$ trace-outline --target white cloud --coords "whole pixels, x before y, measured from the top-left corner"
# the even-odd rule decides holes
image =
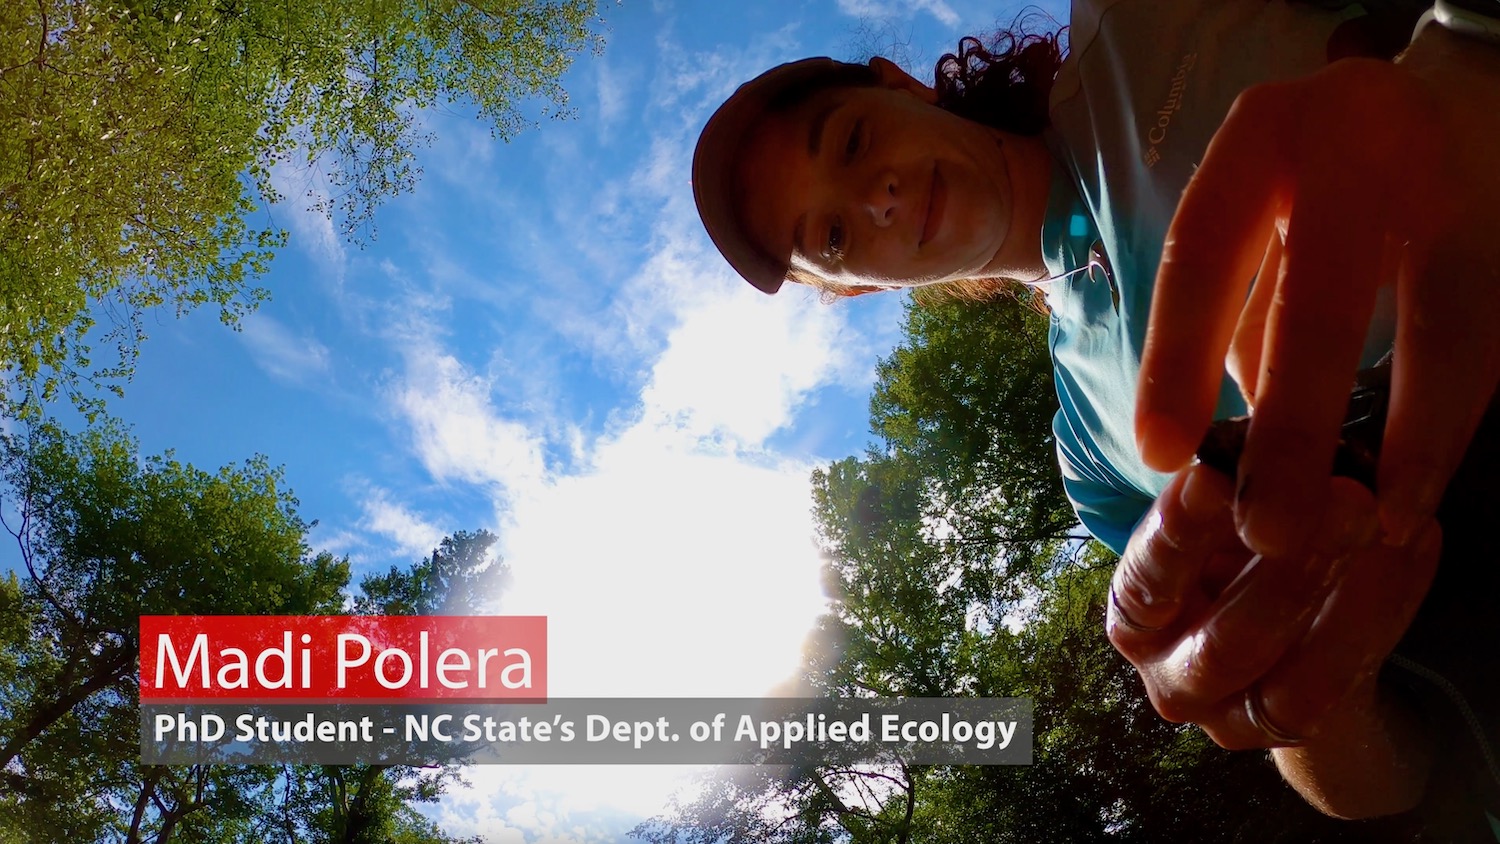
[[[775,307],[750,298],[738,304],[778,347],[750,366],[738,363],[751,336],[727,329],[735,320],[736,287],[712,303],[682,317],[641,394],[640,404],[611,433],[591,438],[564,422],[552,423],[576,458],[573,474],[548,473],[542,459],[543,433],[492,406],[488,382],[429,341],[427,348],[407,348],[408,367],[392,391],[395,412],[411,431],[413,451],[435,480],[479,484],[493,490],[504,557],[515,573],[515,585],[502,601],[505,612],[550,615],[550,692],[555,695],[757,695],[795,670],[802,640],[820,608],[819,561],[811,540],[809,462],[766,453],[764,439],[790,422],[803,395],[838,374],[833,346],[840,327],[835,310]],[[368,525],[412,550],[427,550],[442,531],[399,508],[378,490],[365,503]],[[653,660],[662,670],[641,673],[640,662]]]
[[[440,116],[425,111],[418,112],[422,125],[422,130],[434,136],[433,149],[422,157],[424,170],[432,173],[443,182],[447,191],[456,190],[467,192],[474,188],[473,175],[490,167],[494,161],[496,149],[501,143],[485,124],[476,119]]]
[[[667,338],[667,347],[654,368],[652,379],[642,395],[645,406],[661,425],[671,419],[687,433],[699,438],[727,437],[730,441],[754,446],[792,422],[797,405],[811,391],[855,369],[855,357],[849,354],[852,338],[837,309],[798,300],[797,290],[788,291],[787,301],[770,299],[740,284],[687,313]]]
[[[446,533],[443,529],[415,514],[400,504],[392,500],[388,491],[377,488],[368,488],[361,503],[362,517],[360,524],[361,528],[393,541],[403,556],[414,558],[423,558],[436,547]]]
[[[464,772],[470,787],[448,792],[437,811],[428,811],[444,831],[455,836],[482,835],[487,844],[623,844],[636,841],[625,833],[656,808],[640,809],[640,805],[659,806],[660,796],[675,791],[692,770],[677,766],[541,766],[524,769],[502,766],[483,766]]]
[[[598,123],[601,136],[605,136],[616,127],[629,102],[631,92],[639,85],[639,72],[620,67],[618,63],[601,56],[594,61],[595,81],[599,107],[593,117]]]
[[[880,19],[894,17],[908,17],[917,12],[924,12],[931,15],[942,24],[949,27],[957,27],[963,19],[945,0],[906,0],[906,2],[882,2],[882,0],[837,0],[837,5],[841,13],[857,18]]]
[[[796,672],[804,639],[824,604],[810,514],[809,461],[770,453],[765,440],[794,422],[798,408],[812,390],[850,376],[842,346],[857,346],[839,311],[789,296],[770,300],[731,280],[691,237],[667,236],[640,276],[621,292],[620,312],[640,314],[638,347],[656,350],[653,358],[630,358],[648,367],[638,399],[604,434],[590,434],[565,420],[536,419],[490,401],[492,381],[468,368],[432,340],[405,347],[407,365],[391,392],[394,411],[412,433],[412,450],[436,480],[485,484],[494,490],[502,556],[513,571],[513,584],[500,602],[503,613],[548,615],[550,696],[758,696]],[[474,787],[445,795],[439,819],[446,830],[502,841],[614,844],[638,821],[663,810],[665,798],[690,774],[682,768],[480,767],[466,772]],[[571,471],[549,470],[540,457],[545,442],[573,455]],[[519,802],[502,812],[495,807],[502,792]]]
[[[329,349],[312,336],[294,333],[279,321],[261,311],[242,318],[239,336],[249,349],[256,364],[274,378],[296,384],[306,384],[311,377],[327,374],[330,368]]]
[[[549,694],[553,696],[758,696],[795,673],[807,633],[824,605],[810,513],[809,462],[768,452],[766,438],[794,423],[799,406],[815,388],[852,377],[846,347],[861,347],[838,310],[788,296],[770,300],[730,280],[690,238],[663,238],[663,249],[645,264],[657,284],[628,284],[623,295],[646,297],[650,302],[621,302],[622,311],[640,313],[640,345],[658,348],[635,407],[623,413],[610,432],[592,435],[557,420],[524,423],[488,403],[488,382],[436,347],[414,355],[396,395],[418,456],[434,477],[485,482],[514,475],[504,442],[523,445],[526,483],[508,481],[495,502],[502,554],[515,577],[499,608],[507,613],[549,616]],[[465,772],[473,786],[444,796],[439,822],[453,834],[482,834],[492,841],[615,844],[633,824],[664,809],[664,802],[694,771],[674,767],[481,767]],[[547,472],[534,456],[548,429],[564,432],[557,446],[574,454],[570,473]]]
[[[320,522],[309,530],[310,544],[316,549],[349,558],[356,565],[364,559],[364,551],[371,547],[368,535],[355,529],[330,527]]]
[[[633,400],[608,409],[605,430],[549,415],[548,409],[496,401],[498,379],[510,377],[492,357],[483,372],[448,349],[431,308],[401,304],[389,338],[405,362],[389,388],[390,411],[411,437],[411,451],[434,480],[478,485],[492,493],[501,552],[514,578],[499,607],[506,613],[548,615],[548,693],[555,697],[757,696],[766,693],[797,671],[805,638],[825,602],[811,516],[810,456],[776,453],[774,436],[795,429],[808,398],[829,385],[863,385],[869,382],[874,345],[848,324],[848,308],[826,307],[796,288],[770,298],[751,290],[725,267],[696,220],[687,175],[694,136],[710,108],[738,81],[774,62],[792,36],[786,29],[744,53],[686,57],[674,46],[651,91],[650,113],[666,116],[633,173],[591,192],[606,197],[584,226],[608,228],[630,214],[650,222],[635,269],[622,271],[603,312],[568,311],[550,323],[563,342],[640,386]],[[446,830],[501,841],[616,842],[634,822],[662,810],[666,797],[691,773],[680,768],[540,767],[480,767],[466,772],[474,787],[447,795],[438,813]],[[577,254],[562,228],[538,254]],[[543,458],[549,449],[572,456],[564,468]],[[464,299],[451,307],[498,307],[498,302]]]
[[[291,245],[304,251],[334,283],[335,289],[342,287],[347,265],[344,242],[335,231],[332,221],[328,215],[317,209],[328,206],[331,200],[327,187],[321,183],[320,175],[315,166],[300,170],[288,164],[277,164],[271,171],[272,186],[282,197],[275,210],[289,219],[292,238]]]
[[[756,696],[796,670],[802,641],[821,607],[817,555],[810,539],[808,465],[759,465],[740,457],[695,451],[679,431],[638,425],[598,449],[591,472],[559,480],[537,497],[516,503],[501,537],[516,580],[500,606],[508,613],[549,615],[549,691],[556,696]]]
[[[513,496],[540,483],[545,477],[541,440],[522,423],[504,418],[492,404],[490,379],[469,372],[455,357],[439,349],[431,339],[406,348],[406,372],[393,392],[396,409],[412,430],[415,451],[430,474],[439,481],[461,481],[498,486]]]
[[[670,26],[657,36],[656,54],[659,60],[656,77],[650,86],[652,105],[660,114],[675,116],[685,123],[701,126],[711,110],[721,103],[742,83],[777,63],[805,56],[799,37],[801,26],[797,21],[790,21],[775,31],[747,34],[749,39],[744,48],[694,52],[683,49],[683,44],[674,41]]]

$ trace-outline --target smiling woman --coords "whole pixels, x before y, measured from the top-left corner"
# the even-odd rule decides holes
[[[1052,159],[1040,138],[1001,131],[937,107],[938,93],[888,61],[876,57],[868,67],[815,58],[780,66],[745,87],[710,120],[698,145],[693,179],[700,212],[721,251],[756,288],[773,294],[787,278],[842,295],[897,288],[999,278],[1036,279],[1045,273],[1036,231],[1040,228],[1050,186]]]
[[[783,103],[751,129],[739,148],[730,195],[736,198],[735,213],[751,247],[799,276],[839,286],[905,287],[1003,275],[1037,278],[1044,272],[1037,238],[1050,175],[1050,157],[1040,139],[1012,136],[933,107],[937,94],[886,60],[871,62],[874,85],[823,89]]]
[[[1065,488],[1082,523],[1121,556],[1107,626],[1112,643],[1136,666],[1164,717],[1197,723],[1227,748],[1272,748],[1285,777],[1321,810],[1348,817],[1410,809],[1429,789],[1437,715],[1410,702],[1452,682],[1405,657],[1388,662],[1431,583],[1441,541],[1436,502],[1500,377],[1493,264],[1439,276],[1435,256],[1474,254],[1449,242],[1455,230],[1483,242],[1471,219],[1493,225],[1494,164],[1467,158],[1494,124],[1493,111],[1459,97],[1461,78],[1496,91],[1496,64],[1429,27],[1396,64],[1424,4],[1412,2],[1074,0],[1069,21],[1070,55],[1063,59],[1058,33],[1004,34],[990,50],[971,38],[938,63],[934,89],[878,57],[864,67],[818,58],[778,66],[741,87],[704,126],[692,166],[695,201],[710,238],[734,269],[761,292],[776,293],[788,279],[840,296],[905,287],[1026,284],[1045,290],[1059,406],[1053,425]],[[1353,373],[1382,359],[1400,337],[1379,510],[1370,491],[1330,471]],[[1211,419],[1246,415],[1255,404],[1237,486],[1188,460]],[[1477,800],[1500,813],[1500,771],[1477,775]],[[1460,297],[1433,297],[1455,278],[1491,280]],[[1486,752],[1495,736],[1464,730],[1448,747],[1468,742]],[[1465,562],[1444,563],[1447,577],[1484,584]],[[1477,177],[1461,180],[1442,162],[1464,156]],[[1439,349],[1438,332],[1468,350],[1460,356]],[[1413,418],[1453,436],[1421,437]],[[1421,625],[1456,626],[1425,609]]]

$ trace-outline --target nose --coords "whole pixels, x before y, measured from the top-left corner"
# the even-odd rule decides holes
[[[895,222],[898,199],[898,180],[895,173],[889,170],[883,170],[875,174],[875,178],[867,187],[861,204],[877,227],[888,227]]]

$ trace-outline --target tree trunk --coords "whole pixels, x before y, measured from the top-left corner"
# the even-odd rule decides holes
[[[376,781],[382,778],[384,772],[389,766],[377,766],[369,766],[360,779],[358,788],[347,813],[342,844],[363,844],[373,840],[370,834],[378,819],[374,815],[376,809],[369,799],[370,793]]]
[[[140,828],[143,821],[146,807],[154,793],[156,785],[165,771],[160,767],[153,767],[150,774],[145,778],[139,795],[134,807],[131,824],[126,839],[126,844],[140,844]]]

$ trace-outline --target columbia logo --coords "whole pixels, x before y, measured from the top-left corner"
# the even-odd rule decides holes
[[[1145,135],[1149,145],[1143,155],[1143,159],[1148,168],[1153,167],[1160,161],[1161,155],[1157,147],[1166,141],[1173,118],[1182,105],[1182,96],[1186,89],[1189,75],[1196,63],[1197,53],[1184,54],[1172,78],[1168,96],[1162,105],[1155,113],[1155,122]]]

